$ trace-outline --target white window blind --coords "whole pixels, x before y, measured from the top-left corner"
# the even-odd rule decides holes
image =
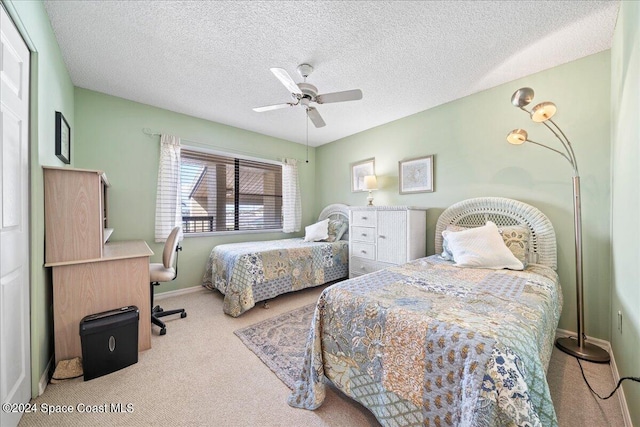
[[[180,158],[181,201],[182,223],[184,234],[193,233],[228,231],[267,230],[278,230],[282,228],[282,165],[244,159],[192,150],[182,147]]]

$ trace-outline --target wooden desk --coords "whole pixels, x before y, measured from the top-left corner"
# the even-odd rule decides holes
[[[149,258],[153,253],[146,243],[142,240],[106,243],[101,257],[90,259],[47,263],[44,267],[51,267],[53,272],[53,287],[55,354],[56,365],[59,361],[82,355],[79,327],[81,319],[87,315],[122,307],[136,305],[139,310],[138,351],[147,350],[151,345]]]

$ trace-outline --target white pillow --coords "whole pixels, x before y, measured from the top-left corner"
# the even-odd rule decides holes
[[[453,232],[447,230],[443,231],[443,235],[447,240],[449,249],[457,266],[481,268],[523,270],[523,263],[515,257],[505,244],[501,235],[496,225],[488,220],[485,226],[473,228],[463,231]]]
[[[318,241],[323,240],[328,238],[328,229],[329,219],[326,219],[305,227],[305,234],[304,241],[307,242]]]
[[[506,246],[514,255],[518,259],[523,263],[523,267],[527,267],[528,262],[536,263],[538,259],[532,258],[537,255],[530,252],[529,244],[530,232],[527,226],[516,225],[512,226],[507,226],[497,227]],[[449,249],[447,236],[448,234],[442,233],[443,238],[442,245],[443,251],[440,256],[444,259],[449,261],[453,261],[453,256]],[[467,230],[473,227],[464,227],[450,224],[445,229],[450,232],[457,232]]]

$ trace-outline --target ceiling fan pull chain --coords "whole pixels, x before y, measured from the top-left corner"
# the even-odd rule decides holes
[[[309,163],[308,154],[308,148],[309,150],[308,141],[308,128],[309,118],[308,114],[309,110],[308,107],[304,110],[306,110],[306,150],[306,163]]]

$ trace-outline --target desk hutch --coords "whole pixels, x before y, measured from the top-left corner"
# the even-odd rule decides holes
[[[149,257],[154,254],[143,240],[107,242],[113,230],[108,228],[107,195],[109,185],[106,175],[101,171],[52,167],[44,167],[45,219],[45,267],[52,267],[55,362],[82,355],[79,325],[83,316],[126,306],[137,306],[139,311],[138,351],[151,348]]]

